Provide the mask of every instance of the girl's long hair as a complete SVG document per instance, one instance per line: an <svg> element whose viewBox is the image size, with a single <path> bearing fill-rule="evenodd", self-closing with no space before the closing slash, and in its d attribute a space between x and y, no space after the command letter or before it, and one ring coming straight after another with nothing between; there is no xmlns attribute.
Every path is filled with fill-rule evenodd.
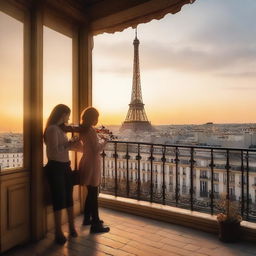
<svg viewBox="0 0 256 256"><path fill-rule="evenodd" d="M80 123L86 130L92 126L94 121L95 121L95 120L99 115L99 114L98 110L92 107L88 107L82 111L81 116L81 121Z"/></svg>
<svg viewBox="0 0 256 256"><path fill-rule="evenodd" d="M45 138L45 132L47 128L51 125L54 125L58 123L61 118L64 114L70 114L71 111L69 107L63 104L57 104L53 109L47 121L44 132L44 140Z"/></svg>

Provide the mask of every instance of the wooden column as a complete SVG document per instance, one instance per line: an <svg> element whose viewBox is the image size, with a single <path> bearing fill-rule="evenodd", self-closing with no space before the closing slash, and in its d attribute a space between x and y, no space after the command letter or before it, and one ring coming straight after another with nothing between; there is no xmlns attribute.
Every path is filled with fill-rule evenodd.
<svg viewBox="0 0 256 256"><path fill-rule="evenodd" d="M79 29L78 51L79 53L79 71L78 78L79 76L78 85L79 112L82 113L81 112L85 107L93 105L92 104L92 59L93 39L92 34L88 31L88 26L84 26Z"/></svg>
<svg viewBox="0 0 256 256"><path fill-rule="evenodd" d="M42 169L43 163L43 139L42 135L43 119L43 8L39 1L37 1L31 10L30 51L30 111L29 115L30 119L30 139L31 143L30 152L31 160L30 164L31 168L31 232L32 240L40 240L45 234L45 209L43 199L43 173Z"/></svg>
<svg viewBox="0 0 256 256"><path fill-rule="evenodd" d="M92 105L92 60L93 38L91 33L90 33L86 24L84 24L76 31L73 37L73 107L72 105L74 117L73 119L74 123L79 123L80 119L80 115L83 109L87 107ZM87 191L82 187L79 188L80 202L80 209L81 213L83 212L84 204L85 199Z"/></svg>

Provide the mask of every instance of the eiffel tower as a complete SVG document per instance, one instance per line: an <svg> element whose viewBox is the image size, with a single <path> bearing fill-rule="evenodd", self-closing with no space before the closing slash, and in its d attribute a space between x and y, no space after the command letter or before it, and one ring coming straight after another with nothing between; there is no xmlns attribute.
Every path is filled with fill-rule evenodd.
<svg viewBox="0 0 256 256"><path fill-rule="evenodd" d="M132 88L131 101L129 105L129 109L125 120L122 125L120 129L121 131L125 130L140 131L153 131L153 129L150 122L148 121L144 107L144 104L142 100L141 84L140 79L139 57L139 43L140 43L137 37L137 29L136 27L135 34L135 38L133 42L134 48L134 52L133 73L133 81Z"/></svg>

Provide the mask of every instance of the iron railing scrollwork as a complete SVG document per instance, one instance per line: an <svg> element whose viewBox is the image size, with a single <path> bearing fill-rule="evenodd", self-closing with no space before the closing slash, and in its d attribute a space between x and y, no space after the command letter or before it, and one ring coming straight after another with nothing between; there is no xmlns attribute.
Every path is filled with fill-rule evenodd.
<svg viewBox="0 0 256 256"><path fill-rule="evenodd" d="M125 197L179 207L203 212L207 212L213 215L219 212L217 205L224 191L229 201L238 201L240 213L243 219L251 221L256 221L256 194L253 180L256 176L256 150L250 149L228 148L182 145L166 145L138 142L116 141L110 141L102 153L102 176L101 193L105 193ZM208 177L207 179L201 179L202 174Z"/></svg>

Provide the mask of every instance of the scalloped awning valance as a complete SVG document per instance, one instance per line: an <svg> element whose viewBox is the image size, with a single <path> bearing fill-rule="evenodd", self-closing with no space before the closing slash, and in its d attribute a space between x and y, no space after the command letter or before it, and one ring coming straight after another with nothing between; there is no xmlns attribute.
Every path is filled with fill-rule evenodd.
<svg viewBox="0 0 256 256"><path fill-rule="evenodd" d="M137 5L107 16L94 20L90 22L90 29L94 35L106 32L108 33L112 33L121 31L129 27L136 27L138 24L150 22L151 20L156 19L158 20L162 18L167 14L171 13L174 14L180 11L183 5L192 3L196 0L151 0Z"/></svg>

